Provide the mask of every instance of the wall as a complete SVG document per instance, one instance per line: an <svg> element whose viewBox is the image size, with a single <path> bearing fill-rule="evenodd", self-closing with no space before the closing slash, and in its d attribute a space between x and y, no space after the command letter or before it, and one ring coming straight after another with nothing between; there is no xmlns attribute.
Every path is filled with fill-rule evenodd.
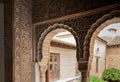
<svg viewBox="0 0 120 82"><path fill-rule="evenodd" d="M107 51L107 68L115 68L120 69L120 47L111 47L113 48L108 48Z"/></svg>
<svg viewBox="0 0 120 82"><path fill-rule="evenodd" d="M13 63L14 67L14 79L15 81L13 82L32 82L32 0L14 0L14 24L13 22L14 26L13 30L14 36L14 65Z"/></svg>
<svg viewBox="0 0 120 82"><path fill-rule="evenodd" d="M73 49L68 49L56 47L51 46L53 47L50 47L50 52L55 53L60 53L60 79L63 79L72 77L76 75L76 50L75 49L71 50Z"/></svg>
<svg viewBox="0 0 120 82"><path fill-rule="evenodd" d="M4 82L4 5L2 4L0 4L0 82Z"/></svg>
<svg viewBox="0 0 120 82"><path fill-rule="evenodd" d="M91 72L90 70L90 75L95 75L99 77L101 77L103 72L105 69L105 63L106 49L106 44L98 40L95 40L94 49L94 53L92 63ZM95 55L97 54L96 51L97 48L99 48L99 55L100 55L98 69L98 73L96 73L96 59Z"/></svg>

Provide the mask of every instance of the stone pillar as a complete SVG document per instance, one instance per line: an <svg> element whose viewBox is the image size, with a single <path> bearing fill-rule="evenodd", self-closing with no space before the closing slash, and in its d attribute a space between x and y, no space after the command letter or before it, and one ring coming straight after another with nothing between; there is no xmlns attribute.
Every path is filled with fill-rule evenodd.
<svg viewBox="0 0 120 82"><path fill-rule="evenodd" d="M14 69L14 73L13 71L14 75L14 81L12 82L32 82L32 0L14 0L14 23L13 21L14 26L13 30L14 40L14 63L13 65Z"/></svg>
<svg viewBox="0 0 120 82"><path fill-rule="evenodd" d="M89 72L87 71L82 71L81 74L81 82L89 82Z"/></svg>
<svg viewBox="0 0 120 82"><path fill-rule="evenodd" d="M38 63L40 67L40 82L46 82L46 72L48 68L48 58L43 58L41 62L38 62Z"/></svg>

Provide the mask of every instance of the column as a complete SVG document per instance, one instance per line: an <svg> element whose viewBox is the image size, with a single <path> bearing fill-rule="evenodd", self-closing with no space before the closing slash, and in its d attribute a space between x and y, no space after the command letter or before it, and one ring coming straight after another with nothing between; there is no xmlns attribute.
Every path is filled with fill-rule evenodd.
<svg viewBox="0 0 120 82"><path fill-rule="evenodd" d="M81 82L89 82L89 72L87 71L82 71L81 74Z"/></svg>
<svg viewBox="0 0 120 82"><path fill-rule="evenodd" d="M48 68L48 58L43 59L45 58L43 58L41 62L38 62L38 63L40 67L40 82L46 82L46 72Z"/></svg>

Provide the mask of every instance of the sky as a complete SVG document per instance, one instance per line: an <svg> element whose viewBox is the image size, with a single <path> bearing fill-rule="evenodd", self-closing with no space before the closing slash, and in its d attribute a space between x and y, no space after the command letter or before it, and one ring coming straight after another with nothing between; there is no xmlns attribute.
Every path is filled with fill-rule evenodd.
<svg viewBox="0 0 120 82"><path fill-rule="evenodd" d="M97 35L101 37L102 36L120 36L120 23L113 23L115 24L111 24L105 27L105 28ZM109 31L107 30L111 28L118 30L116 32L116 33L109 32Z"/></svg>

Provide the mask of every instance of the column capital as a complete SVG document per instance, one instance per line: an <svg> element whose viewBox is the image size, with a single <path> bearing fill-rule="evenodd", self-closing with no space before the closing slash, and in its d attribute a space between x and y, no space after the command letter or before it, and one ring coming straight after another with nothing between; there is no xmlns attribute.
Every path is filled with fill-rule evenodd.
<svg viewBox="0 0 120 82"><path fill-rule="evenodd" d="M39 63L38 61L38 65L40 66L40 82L46 82L45 74L48 68L49 57L46 57L42 58L42 59Z"/></svg>
<svg viewBox="0 0 120 82"><path fill-rule="evenodd" d="M39 62L38 63L40 67L40 71L42 75L43 72L43 74L47 71L48 67L48 60L50 60L46 57L47 58L44 58Z"/></svg>

